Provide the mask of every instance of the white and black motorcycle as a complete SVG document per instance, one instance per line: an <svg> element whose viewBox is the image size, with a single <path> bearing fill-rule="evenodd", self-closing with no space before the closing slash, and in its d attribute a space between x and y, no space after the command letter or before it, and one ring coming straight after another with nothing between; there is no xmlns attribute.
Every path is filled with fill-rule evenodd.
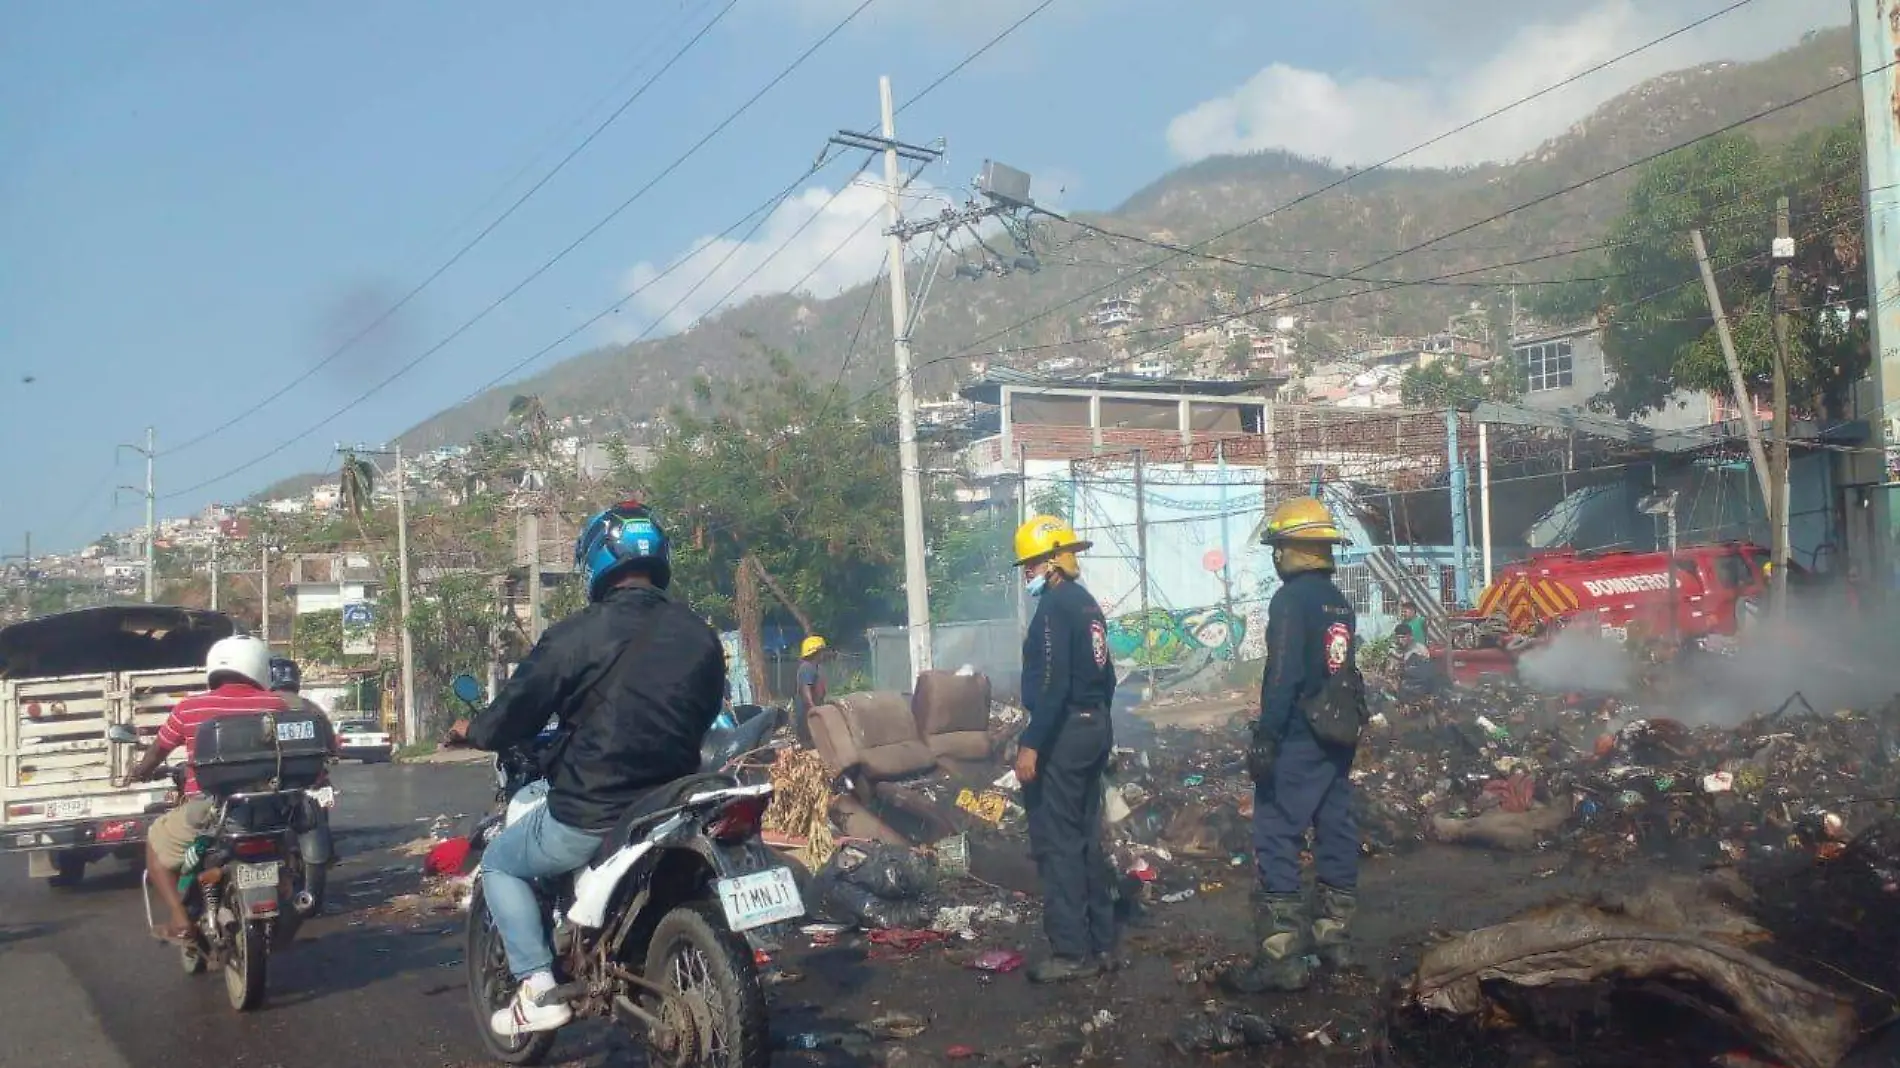
<svg viewBox="0 0 1900 1068"><path fill-rule="evenodd" d="M770 1058L770 1036L756 953L776 949L775 929L805 913L795 876L760 841L760 824L773 792L770 784L742 785L728 774L708 771L658 788L625 812L592 861L578 872L536 886L552 938L559 986L549 995L570 1003L578 1017L613 1017L646 1043L652 1063L680 1068L765 1068ZM492 1014L508 1005L517 992L502 943L488 911L478 874L469 907L466 961L473 1014L487 1053L508 1065L542 1064L554 1044L554 1032L504 1038L489 1027ZM547 787L540 765L555 735L546 732L532 744L495 755L500 810L471 835L477 847L545 802ZM483 695L472 676L459 676L452 687L459 698L473 706Z"/></svg>

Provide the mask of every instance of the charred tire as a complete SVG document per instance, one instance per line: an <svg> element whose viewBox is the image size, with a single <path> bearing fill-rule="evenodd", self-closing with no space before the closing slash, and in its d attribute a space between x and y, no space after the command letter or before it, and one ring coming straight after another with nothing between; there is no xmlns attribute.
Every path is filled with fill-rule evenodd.
<svg viewBox="0 0 1900 1068"><path fill-rule="evenodd" d="M702 967L688 963L695 957L703 963L703 989L718 996L716 1005L711 998L689 995L680 999L699 1010L693 1016L709 1020L713 1034L696 1036L700 1058L688 1062L712 1068L766 1068L770 1060L767 1008L751 950L742 939L729 931L716 905L702 900L677 906L661 918L648 945L643 977L675 993L682 991L682 979L691 980ZM718 1053L707 1052L715 1041L724 1048Z"/></svg>
<svg viewBox="0 0 1900 1068"><path fill-rule="evenodd" d="M57 890L70 889L79 885L83 879L88 862L85 856L75 851L55 853L52 859L56 871L47 881L48 886Z"/></svg>
<svg viewBox="0 0 1900 1068"><path fill-rule="evenodd" d="M261 1007L265 1001L267 974L268 945L271 935L271 924L267 921L246 921L232 931L228 957L223 968L227 995L232 1007L239 1012L253 1011Z"/></svg>
<svg viewBox="0 0 1900 1068"><path fill-rule="evenodd" d="M508 1065L529 1066L543 1064L554 1044L557 1032L546 1032L510 1039L494 1033L490 1023L493 1014L508 1005L518 985L509 970L504 947L487 909L481 881L476 878L468 908L465 960L471 1007L482 1047L490 1058Z"/></svg>

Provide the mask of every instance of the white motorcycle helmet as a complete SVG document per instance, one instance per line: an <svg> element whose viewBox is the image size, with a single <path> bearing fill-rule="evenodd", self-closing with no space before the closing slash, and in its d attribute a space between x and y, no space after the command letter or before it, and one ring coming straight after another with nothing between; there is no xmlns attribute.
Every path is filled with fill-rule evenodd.
<svg viewBox="0 0 1900 1068"><path fill-rule="evenodd" d="M236 635L216 642L207 653L205 665L205 684L207 688L214 688L221 684L225 676L236 676L262 689L269 688L271 652L268 645L258 638L248 635Z"/></svg>

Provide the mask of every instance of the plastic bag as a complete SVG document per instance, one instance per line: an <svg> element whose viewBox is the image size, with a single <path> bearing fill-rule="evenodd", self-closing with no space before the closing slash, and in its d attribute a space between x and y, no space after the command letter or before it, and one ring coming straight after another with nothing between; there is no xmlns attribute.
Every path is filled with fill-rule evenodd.
<svg viewBox="0 0 1900 1068"><path fill-rule="evenodd" d="M1177 1027L1174 1039L1175 1047L1184 1053L1220 1053L1287 1042L1288 1036L1262 1017L1233 1007L1217 1007L1209 1011L1195 1013L1187 1018Z"/></svg>
<svg viewBox="0 0 1900 1068"><path fill-rule="evenodd" d="M905 900L918 897L933 887L936 881L935 863L931 858L902 847L877 845L855 865L849 864L852 858L847 857L841 862L840 875L844 881L869 891L878 897L890 900Z"/></svg>

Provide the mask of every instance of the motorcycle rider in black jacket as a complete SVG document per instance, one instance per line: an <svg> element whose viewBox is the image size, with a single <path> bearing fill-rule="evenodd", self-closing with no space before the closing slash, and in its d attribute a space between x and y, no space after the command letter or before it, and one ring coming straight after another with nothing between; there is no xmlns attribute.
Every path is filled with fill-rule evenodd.
<svg viewBox="0 0 1900 1068"><path fill-rule="evenodd" d="M547 767L547 803L504 830L484 851L481 872L486 899L519 987L515 1000L490 1021L495 1032L506 1037L560 1028L573 1018L568 1004L541 1001L555 986L553 954L531 881L570 872L588 863L626 808L648 791L698 771L702 743L722 705L726 674L723 646L710 626L666 592L670 582L669 544L653 514L641 503L627 500L592 517L577 541L575 558L591 604L549 628L482 715L453 725L449 735L491 752L526 742L558 715L562 736Z"/></svg>

